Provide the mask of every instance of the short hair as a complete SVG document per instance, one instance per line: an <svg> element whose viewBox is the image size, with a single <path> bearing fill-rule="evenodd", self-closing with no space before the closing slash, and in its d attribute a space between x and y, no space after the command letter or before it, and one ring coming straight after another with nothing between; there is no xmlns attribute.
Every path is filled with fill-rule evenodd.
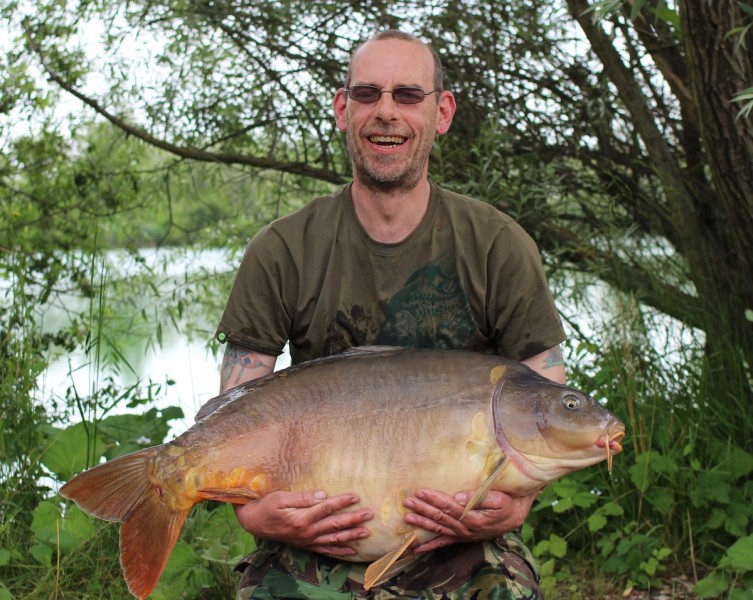
<svg viewBox="0 0 753 600"><path fill-rule="evenodd" d="M421 40L417 36L398 30L385 30L358 44L353 51L349 62L345 84L346 88L350 86L352 75L352 66L353 60L360 49L368 43L372 41L380 41L390 39L396 39L419 44L425 47L430 51L434 64L434 90L443 91L443 68L440 57L434 48Z"/></svg>

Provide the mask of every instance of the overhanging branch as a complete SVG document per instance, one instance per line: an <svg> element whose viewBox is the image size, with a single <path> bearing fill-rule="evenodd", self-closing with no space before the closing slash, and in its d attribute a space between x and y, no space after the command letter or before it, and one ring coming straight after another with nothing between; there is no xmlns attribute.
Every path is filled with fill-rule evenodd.
<svg viewBox="0 0 753 600"><path fill-rule="evenodd" d="M26 28L26 35L30 45L40 59L42 66L49 78L64 90L81 101L121 130L146 143L183 159L224 164L244 165L260 169L277 171L310 178L336 184L343 184L348 180L340 174L331 170L312 167L306 163L283 161L267 158L227 152L214 152L191 146L182 146L157 137L113 114L93 99L84 94L69 83L51 67L44 53L30 31Z"/></svg>

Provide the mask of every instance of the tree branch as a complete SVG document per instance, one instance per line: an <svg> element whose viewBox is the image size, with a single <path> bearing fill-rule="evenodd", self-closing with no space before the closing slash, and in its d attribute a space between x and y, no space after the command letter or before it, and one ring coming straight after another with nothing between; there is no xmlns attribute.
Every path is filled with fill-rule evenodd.
<svg viewBox="0 0 753 600"><path fill-rule="evenodd" d="M64 90L78 99L91 108L98 114L128 134L148 144L184 159L215 163L245 165L261 169L278 171L311 178L335 184L342 184L349 180L342 175L329 169L319 169L302 162L281 161L276 159L224 152L212 152L191 146L182 146L157 137L111 113L95 100L87 96L63 79L50 65L44 53L30 31L26 28L26 36L31 47L39 57L43 68L50 79Z"/></svg>

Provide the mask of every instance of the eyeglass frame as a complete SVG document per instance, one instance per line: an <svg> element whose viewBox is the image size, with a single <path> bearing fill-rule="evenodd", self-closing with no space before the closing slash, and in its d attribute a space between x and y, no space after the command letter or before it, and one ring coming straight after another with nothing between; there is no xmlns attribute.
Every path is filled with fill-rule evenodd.
<svg viewBox="0 0 753 600"><path fill-rule="evenodd" d="M428 96L435 93L440 93L444 91L440 88L429 91L424 91L423 88L416 86L399 86L390 90L383 90L374 85L366 84L357 84L344 88L344 92L348 98L360 103L367 104L372 104L377 102L380 100L383 93L390 93L396 103L410 105L422 103L425 99ZM406 89L411 90L418 90L424 95L418 102L402 102L396 99L393 92ZM351 96L350 92L352 88L367 88L378 91L379 95L371 102L356 99Z"/></svg>

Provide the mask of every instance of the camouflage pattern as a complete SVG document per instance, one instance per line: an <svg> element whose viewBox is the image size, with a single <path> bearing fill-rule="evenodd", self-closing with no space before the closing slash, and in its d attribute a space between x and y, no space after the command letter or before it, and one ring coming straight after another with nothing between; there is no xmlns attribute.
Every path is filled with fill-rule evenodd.
<svg viewBox="0 0 753 600"><path fill-rule="evenodd" d="M260 541L259 549L245 558L237 568L242 573L237 600L268 600L281 598L311 600L354 600L358 599L381 600L403 599L448 600L472 599L477 600L536 600L543 599L533 557L522 541L518 533L514 532L500 538L479 543L455 544L421 556L405 571L381 585L369 590L362 588L363 577L367 564L347 562L286 546Z"/></svg>

